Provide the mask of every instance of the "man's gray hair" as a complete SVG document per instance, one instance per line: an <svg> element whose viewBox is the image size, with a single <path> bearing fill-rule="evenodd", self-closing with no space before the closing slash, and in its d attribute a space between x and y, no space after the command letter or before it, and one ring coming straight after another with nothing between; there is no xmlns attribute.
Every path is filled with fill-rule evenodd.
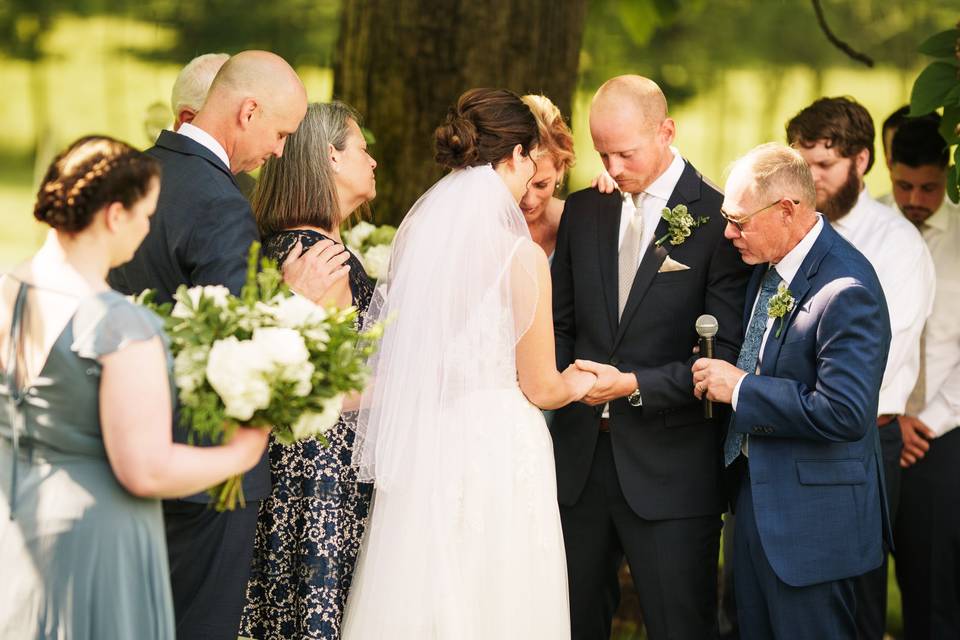
<svg viewBox="0 0 960 640"><path fill-rule="evenodd" d="M171 95L171 106L176 120L181 109L188 108L198 112L205 101L213 80L220 69L230 57L227 53L209 53L195 57L182 69L174 83Z"/></svg>
<svg viewBox="0 0 960 640"><path fill-rule="evenodd" d="M797 150L779 143L772 142L757 146L736 162L748 170L753 178L759 200L765 201L775 198L799 198L804 205L814 209L816 201L816 194L813 176L808 164Z"/></svg>

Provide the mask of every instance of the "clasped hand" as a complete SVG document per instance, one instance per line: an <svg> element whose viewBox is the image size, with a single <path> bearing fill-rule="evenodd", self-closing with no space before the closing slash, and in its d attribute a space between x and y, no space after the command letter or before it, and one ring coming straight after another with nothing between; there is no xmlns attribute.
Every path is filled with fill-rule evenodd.
<svg viewBox="0 0 960 640"><path fill-rule="evenodd" d="M597 363L592 361L579 359L571 366L582 372L590 374L594 377L593 385L586 390L579 401L591 406L601 405L630 394L637 388L636 377L631 373L624 373L610 365Z"/></svg>

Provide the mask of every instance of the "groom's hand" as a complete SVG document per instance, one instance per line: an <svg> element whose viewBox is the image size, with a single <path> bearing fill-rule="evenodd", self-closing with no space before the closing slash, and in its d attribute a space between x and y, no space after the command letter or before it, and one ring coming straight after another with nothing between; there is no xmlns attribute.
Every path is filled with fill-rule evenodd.
<svg viewBox="0 0 960 640"><path fill-rule="evenodd" d="M318 304L333 304L343 307L349 306L351 301L348 277L349 265L345 264L350 255L343 246L327 239L321 240L304 252L299 238L282 267L283 278L292 290Z"/></svg>
<svg viewBox="0 0 960 640"><path fill-rule="evenodd" d="M610 365L602 364L587 360L576 360L575 365L580 369L597 375L597 381L593 388L582 398L581 402L593 406L605 404L613 400L624 397L632 393L637 387L636 377L631 373L624 373Z"/></svg>

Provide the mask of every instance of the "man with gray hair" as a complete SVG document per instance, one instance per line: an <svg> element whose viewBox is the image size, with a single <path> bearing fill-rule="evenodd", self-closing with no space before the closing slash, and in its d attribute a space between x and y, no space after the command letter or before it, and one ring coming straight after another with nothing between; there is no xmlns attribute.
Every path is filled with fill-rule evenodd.
<svg viewBox="0 0 960 640"><path fill-rule="evenodd" d="M171 94L171 107L174 115L173 130L177 132L182 124L192 122L206 100L207 95L217 73L230 57L227 53L207 53L193 58L179 73L174 83Z"/></svg>
<svg viewBox="0 0 960 640"><path fill-rule="evenodd" d="M814 208L816 197L812 174L799 152L774 142L756 148L735 163L726 185L722 214L726 221L725 234L747 264L755 265L748 289L744 317L745 335L736 365L720 359L699 358L692 367L696 396L733 406L724 444L724 462L739 485L734 506L737 516L734 562L737 609L741 638L856 638L854 579L882 564L884 536L889 539L875 415L892 332L882 287L870 262L834 230Z"/></svg>

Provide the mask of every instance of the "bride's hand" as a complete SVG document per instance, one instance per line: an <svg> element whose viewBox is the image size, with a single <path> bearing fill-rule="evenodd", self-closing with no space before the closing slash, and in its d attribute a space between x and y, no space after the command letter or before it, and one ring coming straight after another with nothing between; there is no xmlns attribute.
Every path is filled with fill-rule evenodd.
<svg viewBox="0 0 960 640"><path fill-rule="evenodd" d="M584 397L593 387L597 380L597 376L593 373L584 371L578 368L574 365L570 365L561 375L574 398L574 401L578 401Z"/></svg>

